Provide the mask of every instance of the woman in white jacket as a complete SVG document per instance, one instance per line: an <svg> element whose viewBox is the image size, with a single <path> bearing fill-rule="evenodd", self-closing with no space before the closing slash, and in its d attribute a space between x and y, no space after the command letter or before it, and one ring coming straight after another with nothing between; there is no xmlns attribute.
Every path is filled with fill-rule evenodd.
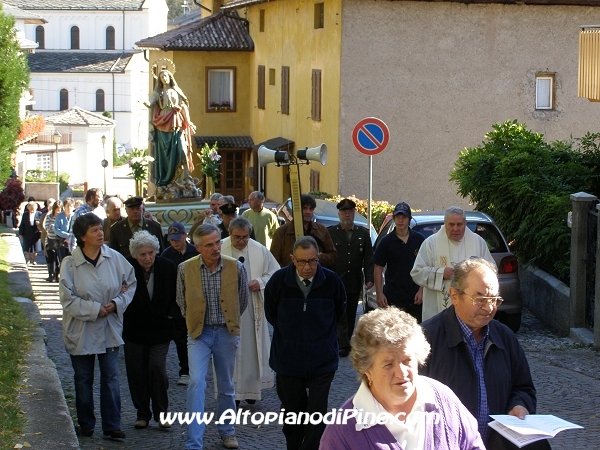
<svg viewBox="0 0 600 450"><path fill-rule="evenodd" d="M85 214L78 217L71 228L78 244L71 256L66 257L61 264L59 295L63 310L63 338L67 352L71 355L74 373L77 415L81 435L92 436L95 425L93 391L94 363L97 355L100 369L100 404L103 434L112 438L124 438L125 434L120 430L121 408L118 369L118 350L122 344L123 314L133 297L137 282L133 268L121 254L104 245L102 220L94 214Z"/></svg>

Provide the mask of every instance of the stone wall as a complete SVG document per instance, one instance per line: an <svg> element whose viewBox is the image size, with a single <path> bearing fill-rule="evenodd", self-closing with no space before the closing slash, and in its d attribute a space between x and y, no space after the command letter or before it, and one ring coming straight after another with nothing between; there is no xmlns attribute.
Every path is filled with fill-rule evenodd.
<svg viewBox="0 0 600 450"><path fill-rule="evenodd" d="M25 200L31 196L35 198L38 203L42 204L43 201L49 198L59 199L59 184L55 182L25 182Z"/></svg>
<svg viewBox="0 0 600 450"><path fill-rule="evenodd" d="M520 267L519 272L523 302L525 307L529 310L546 325L550 327L561 336L568 336L570 332L570 288L559 280L539 269L532 267Z"/></svg>

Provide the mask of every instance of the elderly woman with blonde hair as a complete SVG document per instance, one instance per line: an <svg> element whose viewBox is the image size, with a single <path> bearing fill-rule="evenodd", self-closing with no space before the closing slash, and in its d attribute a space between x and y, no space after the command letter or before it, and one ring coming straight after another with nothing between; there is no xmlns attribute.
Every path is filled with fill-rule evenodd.
<svg viewBox="0 0 600 450"><path fill-rule="evenodd" d="M361 317L351 342L352 349L350 359L359 376L361 384L356 394L343 405L333 424L328 425L321 440L320 449L374 449L433 450L484 449L475 419L448 387L432 379L418 375L418 366L426 361L430 348L420 327L411 315L393 307L374 310Z"/></svg>
<svg viewBox="0 0 600 450"><path fill-rule="evenodd" d="M174 326L173 316L179 311L176 302L176 265L169 259L157 256L160 246L158 239L145 229L134 234L129 243L130 256L128 260L134 268L137 285L133 299L124 316L123 335L127 376L133 404L137 411L137 417L133 426L139 429L147 427L152 417L163 428L169 428L170 424L160 421L160 413L168 410L168 379L166 371L166 359L170 342L173 338Z"/></svg>

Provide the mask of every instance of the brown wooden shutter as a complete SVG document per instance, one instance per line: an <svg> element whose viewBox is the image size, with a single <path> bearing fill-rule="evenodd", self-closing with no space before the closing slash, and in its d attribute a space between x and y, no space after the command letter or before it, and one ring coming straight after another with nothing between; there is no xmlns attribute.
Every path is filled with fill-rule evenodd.
<svg viewBox="0 0 600 450"><path fill-rule="evenodd" d="M258 65L258 92L257 107L260 109L265 109L265 65Z"/></svg>

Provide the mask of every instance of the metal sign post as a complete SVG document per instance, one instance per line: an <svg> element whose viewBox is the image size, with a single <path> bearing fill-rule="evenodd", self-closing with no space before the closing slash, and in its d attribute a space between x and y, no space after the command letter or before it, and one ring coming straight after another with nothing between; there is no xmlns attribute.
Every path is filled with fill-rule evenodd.
<svg viewBox="0 0 600 450"><path fill-rule="evenodd" d="M354 144L358 151L369 157L369 171L368 194L368 226L370 231L372 224L372 156L379 153L385 149L389 141L389 130L386 124L380 119L372 117L368 117L358 122L353 131L352 138Z"/></svg>

